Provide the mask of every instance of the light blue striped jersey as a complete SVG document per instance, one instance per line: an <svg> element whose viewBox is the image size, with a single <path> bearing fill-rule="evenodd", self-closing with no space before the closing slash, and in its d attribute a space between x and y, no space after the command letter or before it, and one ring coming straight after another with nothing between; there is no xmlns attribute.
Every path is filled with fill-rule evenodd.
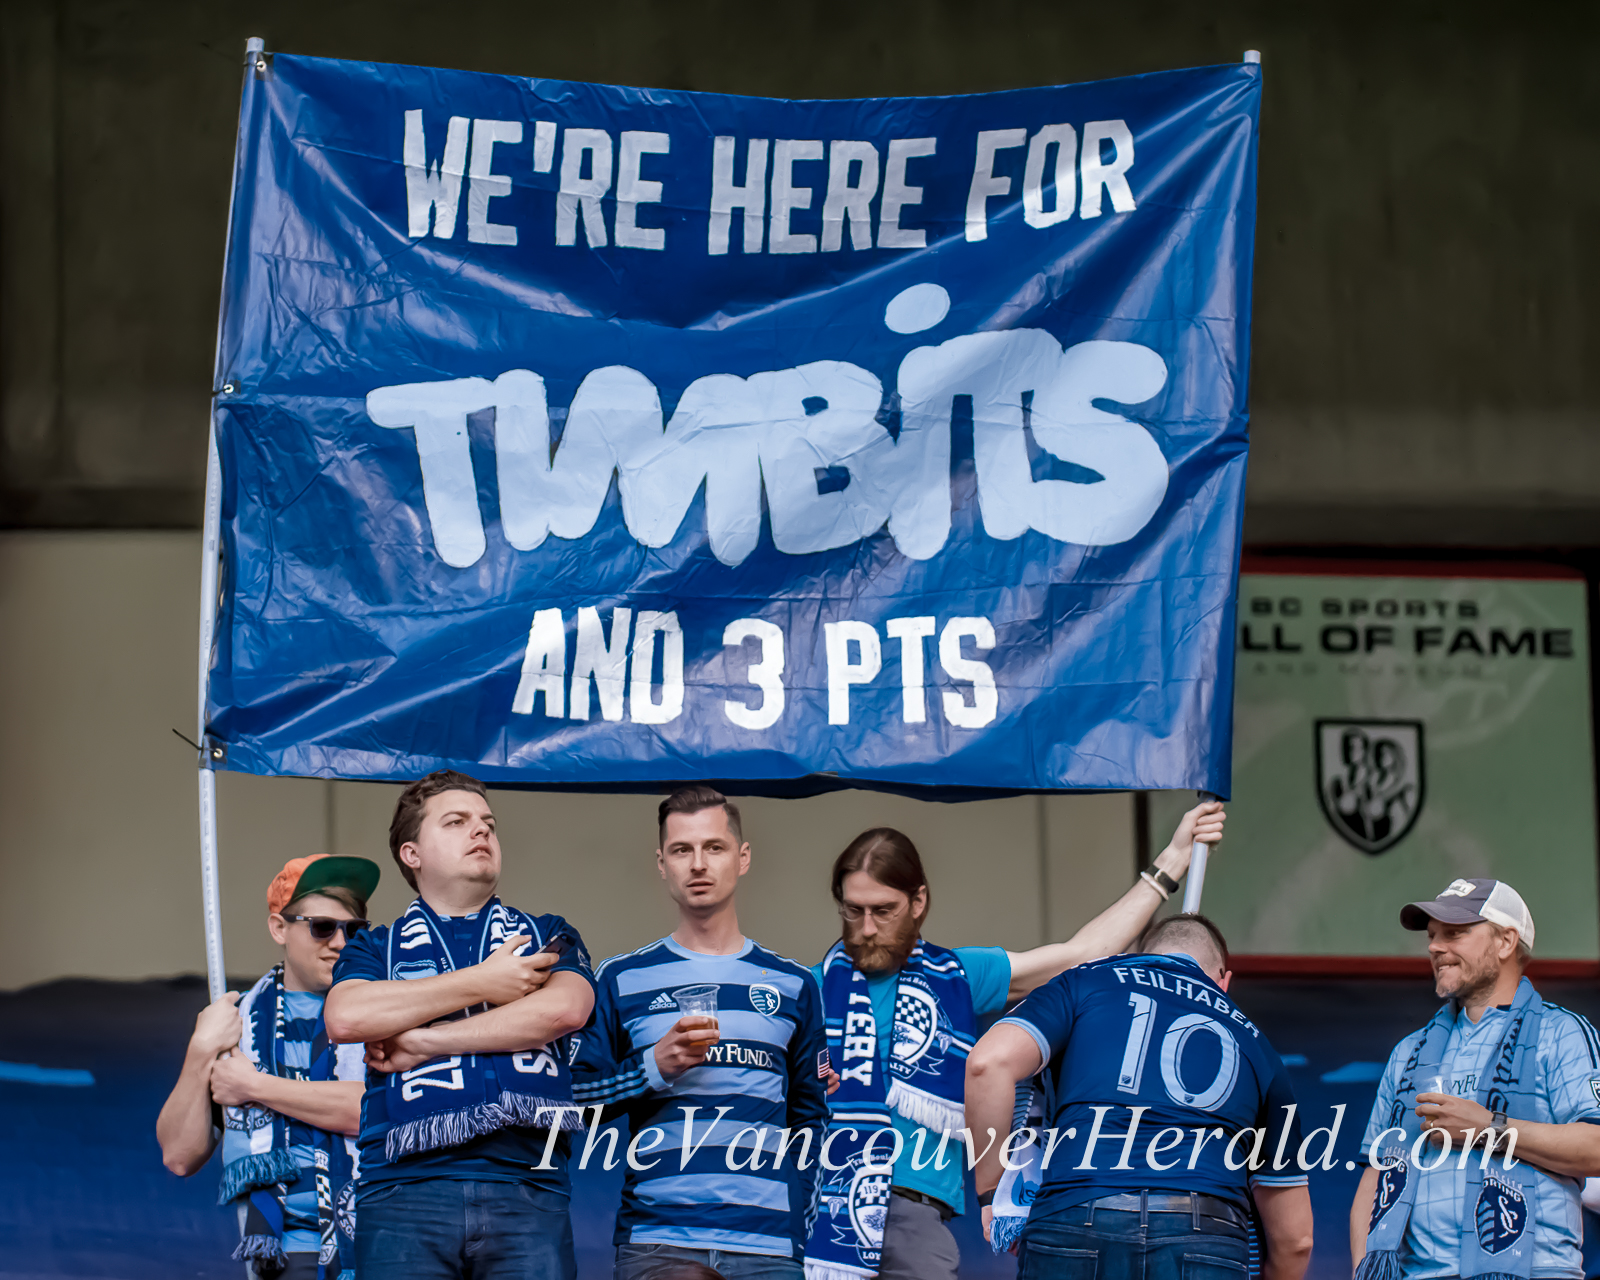
<svg viewBox="0 0 1600 1280"><path fill-rule="evenodd" d="M1600 1038L1585 1017L1546 1002L1536 1045L1537 1091L1533 1113L1508 1118L1551 1124L1600 1123ZM1404 1280L1430 1280L1458 1275L1466 1169L1460 1157L1438 1160L1432 1168L1417 1164L1421 1179L1401 1252ZM1531 1274L1537 1280L1581 1280L1583 1226L1580 1199L1582 1180L1550 1173L1530 1165L1534 1177L1534 1254ZM1507 1008L1493 1007L1475 1023L1459 1008L1439 1067L1449 1079L1448 1093L1473 1099L1506 1030ZM1426 1027L1405 1037L1392 1052L1379 1086L1361 1148L1363 1159L1388 1125L1404 1067ZM1489 1168L1504 1164L1496 1155Z"/></svg>
<svg viewBox="0 0 1600 1280"><path fill-rule="evenodd" d="M575 1102L605 1107L605 1118L626 1117L632 1135L614 1241L800 1258L803 1250L828 1103L817 1063L826 1045L820 998L806 967L747 941L738 954L704 956L666 938L632 953L611 958L597 968L598 1001L581 1039L573 1068ZM682 1015L677 1000L690 988L714 986L720 1037L704 1063L669 1081L662 1078L652 1050ZM608 1135L601 1135L589 1156L612 1165ZM785 1128L791 1132L780 1164L775 1161Z"/></svg>

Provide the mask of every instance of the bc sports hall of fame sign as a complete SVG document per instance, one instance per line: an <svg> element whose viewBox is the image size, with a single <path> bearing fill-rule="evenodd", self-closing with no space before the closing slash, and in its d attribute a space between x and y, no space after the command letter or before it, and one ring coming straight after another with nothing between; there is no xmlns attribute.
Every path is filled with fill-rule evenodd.
<svg viewBox="0 0 1600 1280"><path fill-rule="evenodd" d="M1394 847L1413 828L1425 799L1424 724L1416 720L1317 719L1314 723L1317 794L1324 815L1338 835L1365 854L1377 856Z"/></svg>

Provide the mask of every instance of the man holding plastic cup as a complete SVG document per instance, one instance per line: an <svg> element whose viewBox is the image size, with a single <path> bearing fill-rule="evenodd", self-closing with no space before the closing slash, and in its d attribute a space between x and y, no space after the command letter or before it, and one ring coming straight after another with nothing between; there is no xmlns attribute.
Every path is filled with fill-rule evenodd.
<svg viewBox="0 0 1600 1280"><path fill-rule="evenodd" d="M797 1280L826 1112L825 1041L819 996L806 968L761 947L740 932L735 892L752 859L736 806L708 785L674 790L659 807L657 867L679 914L670 936L597 967L598 999L574 1063L574 1101L594 1105L587 1156L627 1166L615 1233L615 1280L641 1280L669 1266L702 1265L731 1280ZM632 1138L619 1156L617 1139L593 1132L603 1120L626 1116Z"/></svg>
<svg viewBox="0 0 1600 1280"><path fill-rule="evenodd" d="M1436 993L1448 1001L1429 1023L1397 1044L1382 1078L1361 1149L1368 1160L1351 1209L1350 1240L1359 1280L1428 1280L1435 1277L1582 1278L1582 1183L1600 1171L1600 1037L1583 1017L1543 1001L1524 975L1536 935L1528 906L1509 884L1491 879L1456 879L1431 901L1409 903L1399 914L1403 928L1427 932Z"/></svg>

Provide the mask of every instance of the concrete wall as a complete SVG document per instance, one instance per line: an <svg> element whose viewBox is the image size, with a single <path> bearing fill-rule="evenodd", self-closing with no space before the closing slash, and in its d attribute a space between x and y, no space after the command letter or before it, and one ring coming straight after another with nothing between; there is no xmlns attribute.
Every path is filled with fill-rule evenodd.
<svg viewBox="0 0 1600 1280"><path fill-rule="evenodd" d="M410 0L212 4L201 0L7 0L0 8L0 523L12 526L197 527L217 293L243 39L253 33L290 52L636 84L795 97L951 93L1076 80L1235 60L1250 46L1265 53L1253 372L1253 443L1246 536L1254 541L1600 546L1600 76L1600 19L1592 5L1271 5L1242 0L1105 5L1042 0L800 0L780 6L729 0L595 0L579 5L491 2L462 7Z"/></svg>
<svg viewBox="0 0 1600 1280"><path fill-rule="evenodd" d="M199 539L190 533L37 532L0 536L0 990L64 976L145 977L203 970L194 754L170 730L194 731ZM935 898L931 935L948 945L979 943L1020 948L1063 937L1127 887L1134 875L1133 812L1128 796L1025 798L949 806L859 792L796 801L749 799L743 805L756 860L740 896L745 931L785 953L815 961L838 932L826 875L837 851L865 826L896 825L910 833L925 854ZM495 792L506 853L505 895L527 909L560 911L577 925L597 958L638 946L669 930L674 916L653 868L656 796L582 796ZM372 909L378 920L396 917L410 898L388 855L386 832L397 786L219 774L225 945L230 973L258 974L275 955L264 926L266 884L288 858L324 851L373 857L386 869Z"/></svg>

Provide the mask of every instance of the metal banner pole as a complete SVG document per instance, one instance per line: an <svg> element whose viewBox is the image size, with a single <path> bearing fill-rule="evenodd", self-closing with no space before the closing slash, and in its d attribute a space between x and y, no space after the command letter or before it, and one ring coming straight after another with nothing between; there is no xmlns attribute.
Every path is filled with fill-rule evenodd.
<svg viewBox="0 0 1600 1280"><path fill-rule="evenodd" d="M1191 861L1187 877L1182 909L1184 913L1194 913L1200 910L1208 859L1208 846L1197 842L1192 845ZM1242 60L1245 65L1257 65L1261 64L1261 53L1256 50L1245 50ZM1197 793L1202 802L1220 798L1209 792L1202 791Z"/></svg>
<svg viewBox="0 0 1600 1280"><path fill-rule="evenodd" d="M225 246L225 268L214 361L213 402L209 431L203 523L198 674L197 741L202 745L198 765L198 803L200 834L202 890L208 985L212 1000L220 998L227 988L222 938L219 873L219 841L215 763L223 757L223 750L209 743L206 732L209 679L219 601L221 478L215 423L215 398L219 390L229 391L221 364L222 333L227 301L226 253L232 247L232 218L238 178L238 143L230 192L228 230ZM249 93L264 48L264 39L253 36L247 40L242 97Z"/></svg>

